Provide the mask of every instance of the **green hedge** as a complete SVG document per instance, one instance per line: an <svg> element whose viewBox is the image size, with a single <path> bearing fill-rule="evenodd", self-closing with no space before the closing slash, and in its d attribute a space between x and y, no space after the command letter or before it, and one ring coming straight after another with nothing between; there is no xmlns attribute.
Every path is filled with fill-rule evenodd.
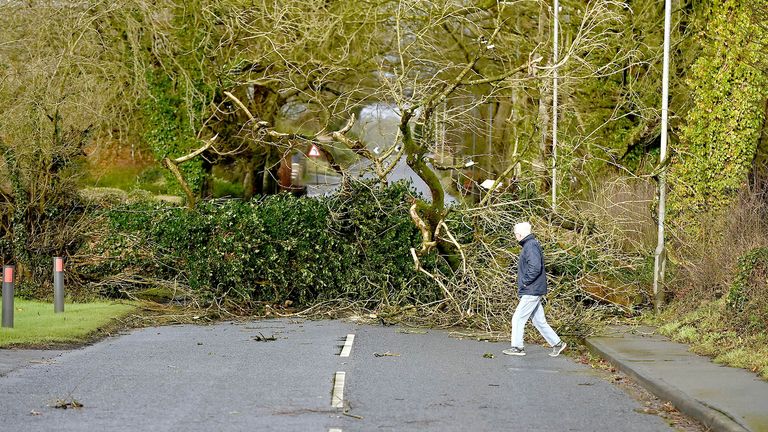
<svg viewBox="0 0 768 432"><path fill-rule="evenodd" d="M227 299L246 304L250 301L280 302L288 300L305 305L318 300L339 298L404 303L435 301L440 297L439 289L423 275L415 271L408 248L420 245L420 234L408 217L407 200L412 193L407 184L398 183L385 188L366 184L353 185L351 191L324 198L299 198L286 194L267 196L260 200L245 202L238 200L202 202L195 211L146 203L113 208L104 212L109 224L109 235L94 246L91 253L114 258L101 261L83 270L89 279L96 281L132 269L139 269L143 277L164 281L183 280L201 300ZM119 289L101 283L102 294L119 296ZM435 265L435 256L424 258L425 265Z"/></svg>
<svg viewBox="0 0 768 432"><path fill-rule="evenodd" d="M737 274L729 290L726 303L729 309L732 322L744 331L749 332L763 332L768 330L768 248L760 247L751 250L739 258Z"/></svg>
<svg viewBox="0 0 768 432"><path fill-rule="evenodd" d="M709 237L713 234L701 222L726 210L746 183L755 158L765 121L765 102L768 95L768 74L759 67L765 56L765 47L768 42L768 32L753 19L752 12L768 7L768 0L755 0L751 3L737 0L726 0L709 3L710 15L706 31L701 33L702 53L691 68L687 82L691 89L691 108L686 115L685 124L681 129L680 141L671 165L669 202L667 216L672 227L684 234Z"/></svg>

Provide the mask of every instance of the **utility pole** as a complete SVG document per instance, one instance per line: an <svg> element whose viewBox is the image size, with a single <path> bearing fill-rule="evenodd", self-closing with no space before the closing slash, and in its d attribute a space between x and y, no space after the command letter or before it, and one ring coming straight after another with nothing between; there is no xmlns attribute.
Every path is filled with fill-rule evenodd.
<svg viewBox="0 0 768 432"><path fill-rule="evenodd" d="M553 42L553 109L553 116L552 157L552 168L551 203L553 212L557 212L557 141L558 111L558 77L557 64L559 56L558 51L559 25L559 0L554 0L554 19Z"/></svg>
<svg viewBox="0 0 768 432"><path fill-rule="evenodd" d="M666 166L668 133L668 122L669 62L670 40L671 0L665 0L664 44L662 86L662 103L661 136L660 166L664 167L659 174L658 232L658 243L655 251L654 272L654 282L653 286L655 310L659 313L664 301L663 286L666 260L664 228L666 189Z"/></svg>

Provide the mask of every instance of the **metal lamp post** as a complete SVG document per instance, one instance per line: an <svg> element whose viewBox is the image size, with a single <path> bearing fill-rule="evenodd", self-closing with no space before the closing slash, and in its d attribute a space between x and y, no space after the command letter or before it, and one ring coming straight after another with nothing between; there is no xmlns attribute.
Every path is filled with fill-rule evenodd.
<svg viewBox="0 0 768 432"><path fill-rule="evenodd" d="M664 230L666 187L666 169L662 168L659 177L658 233L658 243L655 251L653 292L655 309L659 311L664 302L663 287L666 259ZM668 124L669 58L670 42L671 0L665 0L664 46L663 63L662 88L661 146L660 155L660 166L665 163L667 155L667 146L668 136L667 132Z"/></svg>
<svg viewBox="0 0 768 432"><path fill-rule="evenodd" d="M557 64L559 56L558 50L559 28L559 0L554 0L554 19L553 42L553 95L552 150L552 174L551 197L551 203L553 212L557 211L557 147L558 107L558 77Z"/></svg>

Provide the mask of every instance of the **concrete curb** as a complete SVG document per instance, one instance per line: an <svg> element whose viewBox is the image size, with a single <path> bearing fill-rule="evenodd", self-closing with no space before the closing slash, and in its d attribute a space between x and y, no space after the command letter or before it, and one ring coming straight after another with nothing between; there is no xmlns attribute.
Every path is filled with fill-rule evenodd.
<svg viewBox="0 0 768 432"><path fill-rule="evenodd" d="M585 343L589 350L605 359L639 383L649 391L661 399L672 403L677 409L717 432L753 432L735 420L727 413L719 410L689 395L659 378L654 377L639 365L628 361L608 346L595 339L586 339Z"/></svg>

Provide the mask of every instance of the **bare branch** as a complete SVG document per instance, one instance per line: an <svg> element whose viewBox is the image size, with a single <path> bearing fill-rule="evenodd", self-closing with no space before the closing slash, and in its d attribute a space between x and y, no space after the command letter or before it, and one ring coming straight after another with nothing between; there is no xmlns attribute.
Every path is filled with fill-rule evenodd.
<svg viewBox="0 0 768 432"><path fill-rule="evenodd" d="M207 150L212 147L213 143L218 137L218 135L213 136L205 145L198 149L184 156L179 157L172 160L175 165L178 165L185 162L190 160L203 153Z"/></svg>

